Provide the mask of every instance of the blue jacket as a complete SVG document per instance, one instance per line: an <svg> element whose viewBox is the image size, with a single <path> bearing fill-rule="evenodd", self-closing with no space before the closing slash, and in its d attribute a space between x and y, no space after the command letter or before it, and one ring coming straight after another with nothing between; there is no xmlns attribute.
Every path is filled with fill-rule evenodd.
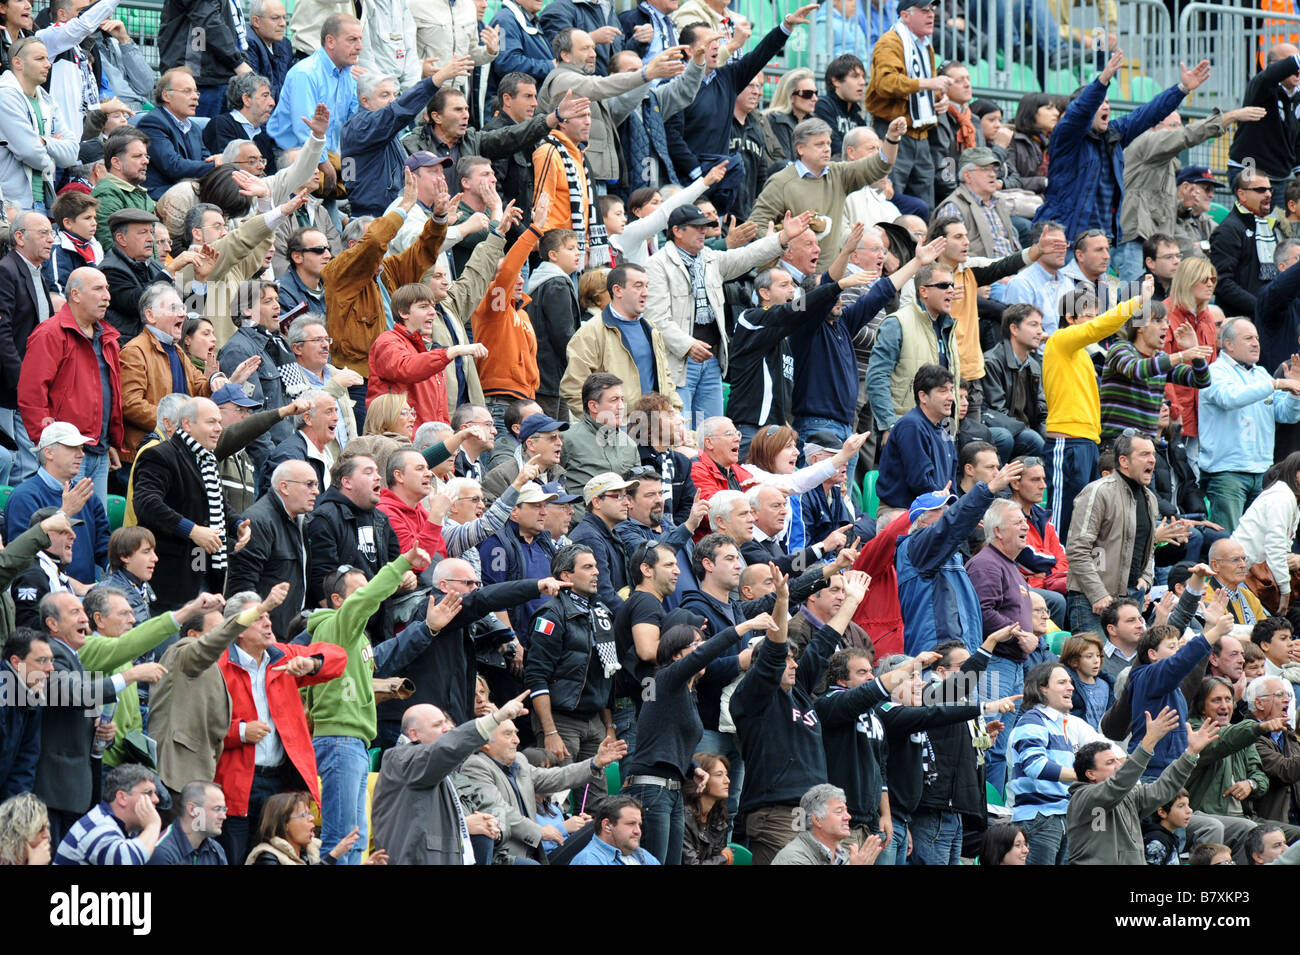
<svg viewBox="0 0 1300 955"><path fill-rule="evenodd" d="M517 580L550 576L550 559L554 557L557 548L549 533L544 532L534 537L532 553L546 555L545 567L529 565L517 523L510 519L501 530L485 538L478 547L482 570L481 575L485 585ZM532 616L550 599L542 594L511 607L509 611L511 622L517 634L526 635Z"/></svg>
<svg viewBox="0 0 1300 955"><path fill-rule="evenodd" d="M555 36L564 29L572 27L590 33L603 26L611 26L620 32L612 43L596 46L597 60L595 74L601 76L608 75L610 58L625 48L621 25L611 5L610 12L607 17L600 4L594 0L579 2L572 0L551 0L538 12L539 27L545 36L548 50Z"/></svg>
<svg viewBox="0 0 1300 955"><path fill-rule="evenodd" d="M188 133L184 133L165 108L160 108L139 115L135 125L150 138L148 167L144 186L155 202L171 186L184 179L198 179L215 167L210 163L204 161L209 153L203 142L200 127L192 121Z"/></svg>
<svg viewBox="0 0 1300 955"><path fill-rule="evenodd" d="M573 857L569 864L573 866L586 865L621 865L619 850L600 839L593 837L584 849ZM638 848L632 855L638 860L639 864L649 866L658 866L662 864L655 857L644 849Z"/></svg>
<svg viewBox="0 0 1300 955"><path fill-rule="evenodd" d="M64 569L69 576L85 584L94 584L100 576L99 569L106 565L110 530L104 504L93 495L76 516L84 522L74 527L75 537L72 560ZM5 508L6 540L12 541L28 529L31 516L42 507L62 507L62 490L53 486L54 479L43 469L14 489Z"/></svg>
<svg viewBox="0 0 1300 955"><path fill-rule="evenodd" d="M962 640L973 654L983 640L982 615L978 597L966 573L959 551L960 544L971 535L995 497L985 482L980 482L933 524L899 538L895 559L900 602L904 619L905 653L914 656L949 640Z"/></svg>
<svg viewBox="0 0 1300 955"><path fill-rule="evenodd" d="M1131 737L1128 751L1133 752L1144 736L1146 713L1157 714L1166 706L1177 709L1179 724L1158 743L1142 778L1159 776L1163 769L1178 758L1187 748L1187 704L1180 688L1181 682L1199 663L1210 655L1212 647L1203 635L1198 634L1172 656L1158 662L1132 667L1126 689L1131 705Z"/></svg>
<svg viewBox="0 0 1300 955"><path fill-rule="evenodd" d="M1098 137L1090 132L1094 116L1107 96L1107 88L1094 79L1069 106L1053 131L1048 152L1051 171L1048 188L1034 221L1057 220L1065 225L1067 238L1073 240L1078 233L1089 228L1100 228L1112 236L1112 247L1117 246L1122 240L1119 224L1119 211L1123 194L1124 148L1178 107L1185 95L1176 85L1165 90L1148 103L1124 117L1111 120L1105 133ZM1114 181L1111 209L1098 209L1096 201L1102 190L1103 165L1108 165Z"/></svg>
<svg viewBox="0 0 1300 955"><path fill-rule="evenodd" d="M285 77L293 64L293 50L290 40L285 38L268 47L264 41L251 31L248 37L248 47L245 52L247 61L255 73L269 79L272 96L278 101Z"/></svg>
<svg viewBox="0 0 1300 955"><path fill-rule="evenodd" d="M614 531L610 530L598 516L588 512L568 535L572 543L585 545L593 551L599 570L598 599L613 611L617 611L625 599L617 592L628 585L628 552L622 539Z"/></svg>
<svg viewBox="0 0 1300 955"><path fill-rule="evenodd" d="M7 661L0 661L0 693L3 697L3 703L0 707L0 801L34 789L36 770L41 748L41 724L43 707L21 705L17 697L20 687L26 692L22 679Z"/></svg>
<svg viewBox="0 0 1300 955"><path fill-rule="evenodd" d="M427 104L436 89L432 77L421 80L388 106L378 110L359 109L343 126L340 141L345 173L349 170L354 177L346 183L353 215L383 215L388 205L402 193L404 166L407 156L398 136Z"/></svg>
<svg viewBox="0 0 1300 955"><path fill-rule="evenodd" d="M941 490L950 481L955 483L957 474L957 452L952 433L941 424L933 425L918 406L902 416L891 431L881 457L877 490L879 501L892 507L908 508L916 497L928 492Z"/></svg>
<svg viewBox="0 0 1300 955"><path fill-rule="evenodd" d="M539 88L546 77L554 68L552 47L548 36L539 29L529 32L520 22L518 17L510 7L504 4L491 23L500 33L499 53L492 63L490 74L489 98L495 95L496 87L500 79L511 72L520 72L532 76ZM524 17L535 22L529 26L535 26L536 18L519 9Z"/></svg>
<svg viewBox="0 0 1300 955"><path fill-rule="evenodd" d="M153 866L182 865L204 865L223 866L227 865L227 858L223 847L213 838L205 838L196 849L192 849L188 835L174 822L168 829L157 845L147 864Z"/></svg>
<svg viewBox="0 0 1300 955"><path fill-rule="evenodd" d="M1023 822L1040 815L1065 815L1069 806L1068 785L1060 779L1060 769L1073 767L1074 750L1064 732L1063 724L1052 719L1040 705L1019 716L1009 739L1006 758L1010 768L1007 784L1008 796L1014 796L1013 821Z"/></svg>
<svg viewBox="0 0 1300 955"><path fill-rule="evenodd" d="M1277 277L1262 286L1256 295L1255 322L1260 338L1260 364L1271 373L1292 356L1296 349L1297 339L1300 335L1300 268L1293 267L1279 273Z"/></svg>

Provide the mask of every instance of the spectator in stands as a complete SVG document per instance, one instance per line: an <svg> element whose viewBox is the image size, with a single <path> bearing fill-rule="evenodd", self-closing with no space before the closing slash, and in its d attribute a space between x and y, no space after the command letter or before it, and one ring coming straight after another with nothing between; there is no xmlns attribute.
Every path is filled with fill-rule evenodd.
<svg viewBox="0 0 1300 955"><path fill-rule="evenodd" d="M544 0L505 0L492 22L500 37L500 49L491 66L491 82L499 94L505 97L504 78L514 72L532 77L535 86L540 85L555 67L553 51L548 36L542 32L538 16Z"/></svg>
<svg viewBox="0 0 1300 955"><path fill-rule="evenodd" d="M1003 293L1003 301L1010 304L1030 304L1038 308L1043 317L1043 332L1048 335L1056 331L1061 319L1058 310L1062 295L1074 290L1074 282L1063 271L1068 246L1065 240L1064 225L1053 220L1037 221L1030 231L1030 240L1046 251L1038 259L1009 280Z"/></svg>
<svg viewBox="0 0 1300 955"><path fill-rule="evenodd" d="M405 551L418 544L431 554L447 554L439 524L434 522L422 502L430 490L430 470L422 454L411 448L402 448L388 456L384 469L386 487L381 493L378 507L387 516L398 539L398 546Z"/></svg>
<svg viewBox="0 0 1300 955"><path fill-rule="evenodd" d="M487 533L473 554L472 562L482 566L482 578L486 584L499 584L509 581L547 577L558 546L545 529L548 505L555 500L555 495L547 492L529 478L536 466L527 465L494 506L512 501L509 519L497 530ZM546 601L544 596L535 594L500 615L503 624L514 627L517 633L526 633L534 615Z"/></svg>
<svg viewBox="0 0 1300 955"><path fill-rule="evenodd" d="M1271 466L1276 424L1300 422L1300 361L1288 361L1283 367L1284 377L1272 378L1269 370L1260 364L1260 335L1248 319L1235 318L1226 322L1222 330L1220 356L1210 365L1210 385L1201 393L1198 414L1200 438L1199 464L1203 483L1216 522L1229 532L1235 529L1244 511L1261 491L1264 472Z"/></svg>
<svg viewBox="0 0 1300 955"><path fill-rule="evenodd" d="M252 35L247 37L247 47L244 52L246 60L254 73L267 78L272 99L278 100L284 80L293 63L293 51L289 41L285 38L287 19L285 7L279 0L251 0L248 10L248 21L252 29Z"/></svg>
<svg viewBox="0 0 1300 955"><path fill-rule="evenodd" d="M312 797L308 792L288 791L271 795L266 801L245 865L331 865L348 852L359 836L356 830L322 857L322 841L314 836ZM372 859L387 855L381 850L377 850Z"/></svg>
<svg viewBox="0 0 1300 955"><path fill-rule="evenodd" d="M1090 631L1067 639L1061 649L1060 662L1071 671L1074 688L1071 714L1084 720L1095 729L1100 729L1102 717L1116 702L1113 676L1102 667L1106 658L1106 645L1099 636Z"/></svg>
<svg viewBox="0 0 1300 955"><path fill-rule="evenodd" d="M0 422L17 443L16 469L13 475L14 484L33 473L36 466L31 439L18 412L17 391L29 338L34 330L56 312L51 294L53 287L42 269L50 257L54 241L54 234L47 219L38 212L22 212L15 216L11 228L11 250L0 262L0 337Z"/></svg>
<svg viewBox="0 0 1300 955"><path fill-rule="evenodd" d="M1290 43L1278 43L1264 51L1264 68L1249 79L1242 101L1244 107L1262 107L1266 111L1258 123L1239 126L1230 148L1228 168L1231 180L1236 180L1248 164L1264 177L1281 182L1291 177L1300 160L1300 122L1288 108L1300 83L1300 49Z"/></svg>
<svg viewBox="0 0 1300 955"><path fill-rule="evenodd" d="M951 431L943 425L952 418L954 410L953 375L947 369L935 364L925 364L918 369L911 387L917 406L897 420L882 454L877 492L881 501L891 507L906 507L918 496L951 484L957 477L957 454Z"/></svg>
<svg viewBox="0 0 1300 955"><path fill-rule="evenodd" d="M1256 622L1269 616L1263 605L1248 584L1249 570L1243 546L1237 541L1230 538L1217 540L1209 548L1209 563L1212 574L1207 583L1207 599L1220 589L1228 594L1228 611L1237 625L1252 625Z"/></svg>
<svg viewBox="0 0 1300 955"><path fill-rule="evenodd" d="M1278 273L1274 258L1275 247L1286 236L1273 212L1273 187L1267 175L1257 169L1252 176L1244 172L1237 176L1234 187L1236 203L1210 239L1209 257L1216 269L1219 280L1215 301L1232 316L1254 316L1257 296Z"/></svg>
<svg viewBox="0 0 1300 955"><path fill-rule="evenodd" d="M146 287L159 282L172 283L174 276L153 257L155 248L154 228L159 221L153 212L126 206L108 217L106 227L111 236L111 242L100 267L107 278L111 297L107 317L110 324L129 342L143 332L139 303Z"/></svg>
<svg viewBox="0 0 1300 955"><path fill-rule="evenodd" d="M312 116L317 104L322 103L329 108L329 126L325 138L327 152L340 154L341 131L348 120L360 110L356 82L351 71L359 59L362 45L362 26L356 18L346 13L332 13L326 18L319 31L320 46L290 68L285 76L274 111L267 125L267 132L281 149L304 147L310 134L306 118ZM308 31L311 40L315 40L314 31ZM326 155L321 155L321 163L326 165ZM295 23L295 39L299 31ZM332 181L327 173L326 184Z"/></svg>
<svg viewBox="0 0 1300 955"><path fill-rule="evenodd" d="M1005 459L1020 455L1038 455L1044 450L1047 406L1043 390L1041 361L1038 356L1039 343L1043 336L1043 314L1032 304L1009 305L1002 313L1002 340L984 356L983 401L982 418L989 426L999 450L999 457Z"/></svg>
<svg viewBox="0 0 1300 955"><path fill-rule="evenodd" d="M281 379L287 396L300 397L309 390L322 389L335 398L341 411L341 418L335 432L335 438L343 448L358 432L358 422L353 410L352 387L362 385L362 377L350 369L337 367L330 363L330 345L332 340L319 316L308 314L295 320L285 336L297 363L281 371Z"/></svg>
<svg viewBox="0 0 1300 955"><path fill-rule="evenodd" d="M892 182L886 176L857 190L846 197L845 224L850 227L858 223L868 226L879 223L892 223L900 216L900 205L893 200L898 200L904 204L908 198L895 193ZM843 147L845 162L852 162L878 153L881 148L881 139L870 126L858 127L846 134Z"/></svg>
<svg viewBox="0 0 1300 955"><path fill-rule="evenodd" d="M1020 180L1021 188L1040 196L1046 192L1048 166L1045 158L1051 134L1061 116L1050 94L1030 92L1022 95L1015 110L1013 139L1009 148L1009 167Z"/></svg>
<svg viewBox="0 0 1300 955"><path fill-rule="evenodd" d="M225 852L215 837L220 835L226 815L222 790L214 782L194 781L187 784L179 795L175 820L157 845L148 865L228 865Z"/></svg>
<svg viewBox="0 0 1300 955"><path fill-rule="evenodd" d="M309 463L314 472L319 491L329 487L331 470L335 457L331 449L340 415L337 401L325 391L313 389L302 393L297 400L306 404L307 408L295 419L298 426L289 437L277 444L261 464L258 475L258 488L264 495L271 487L271 475L275 468L286 461L299 460Z"/></svg>
<svg viewBox="0 0 1300 955"><path fill-rule="evenodd" d="M1020 826L1010 823L997 823L989 827L985 834L979 859L980 865L1026 865L1029 853L1029 847L1024 831Z"/></svg>
<svg viewBox="0 0 1300 955"><path fill-rule="evenodd" d="M103 250L95 238L98 201L83 192L67 190L51 206L50 219L56 229L57 234L50 258L41 266L55 293L62 294L64 280L75 268L83 266L97 266L103 261Z"/></svg>
<svg viewBox="0 0 1300 955"><path fill-rule="evenodd" d="M734 865L734 853L727 843L731 819L725 808L730 789L730 764L726 758L713 753L695 753L694 760L710 777L703 791L695 793L688 787L682 791L685 807L682 865Z"/></svg>
<svg viewBox="0 0 1300 955"><path fill-rule="evenodd" d="M998 197L1001 163L990 147L974 147L960 152L957 168L960 185L935 212L935 217L956 217L961 219L970 238L969 254L979 258L1000 259L1020 250L1021 244L1008 204Z"/></svg>
<svg viewBox="0 0 1300 955"><path fill-rule="evenodd" d="M599 577L598 591L600 600L611 612L616 612L624 600L622 593L628 587L628 566L629 556L626 546L613 529L628 518L628 493L636 489L638 481L623 481L617 473L607 472L594 475L582 488L587 512L569 534L573 543L585 545L595 556Z"/></svg>
<svg viewBox="0 0 1300 955"><path fill-rule="evenodd" d="M67 576L66 569L71 560L75 541L72 528L50 531L49 542L35 556L36 560L14 578L8 589L11 599L5 603L14 608L14 620L18 626L39 627L40 602L49 594L74 593L79 596L87 591L90 585L75 581ZM47 506L35 512L30 518L29 527L35 527L56 511ZM75 526L81 524L80 519L72 518L68 523L76 522Z"/></svg>
<svg viewBox="0 0 1300 955"><path fill-rule="evenodd" d="M1141 611L1141 603L1130 597L1117 597L1108 604L1099 617L1100 633L1105 637L1103 671L1118 683L1120 675L1134 663L1141 640L1147 629Z"/></svg>
<svg viewBox="0 0 1300 955"><path fill-rule="evenodd" d="M1068 622L1065 594L1068 569L1068 559L1047 509L1041 505L1046 487L1045 466L1041 458L1027 456L1020 459L1025 468L1020 477L1011 483L1012 497L1020 506L1029 525L1026 545L1033 551L1034 567L1022 569L1032 593L1038 594L1047 603L1052 621Z"/></svg>
<svg viewBox="0 0 1300 955"><path fill-rule="evenodd" d="M1291 811L1300 805L1300 776L1295 767L1300 765L1300 741L1295 734L1284 729L1265 731L1254 744L1262 769L1268 780L1266 792L1253 794L1252 807L1258 818L1288 823ZM1245 690L1245 702L1253 717L1262 724L1275 720L1287 721L1293 697L1285 680L1279 677L1266 676L1250 681Z"/></svg>
<svg viewBox="0 0 1300 955"><path fill-rule="evenodd" d="M400 552L395 534L384 512L377 508L383 484L381 473L374 459L366 455L346 454L334 463L330 487L317 498L306 528L309 558L306 603L309 607L319 606L327 598L322 589L325 578L342 566L357 567L371 580L382 567L396 559ZM386 603L372 635L380 639L392 632L392 612Z"/></svg>
<svg viewBox="0 0 1300 955"><path fill-rule="evenodd" d="M156 202L168 188L184 179L197 179L223 162L220 154L213 155L204 144L200 130L191 120L199 111L201 96L193 71L187 66L180 65L167 69L160 77L154 92L154 101L160 107L151 113L143 114L136 127L148 136L149 162L144 186ZM214 115L219 110L220 96L226 87L224 81L216 89L215 100L208 115Z"/></svg>
<svg viewBox="0 0 1300 955"><path fill-rule="evenodd" d="M9 688L8 704L0 712L0 725L4 726L0 746L0 793L5 799L34 790L41 745L41 728L47 682L54 667L51 645L41 632L30 628L22 628L10 633L5 642L0 667Z"/></svg>
<svg viewBox="0 0 1300 955"><path fill-rule="evenodd" d="M7 198L24 209L46 212L53 206L55 170L77 163L77 142L51 95L43 88L51 69L49 54L43 41L25 36L9 47L10 66L0 83L0 134L7 143L0 151L0 187Z"/></svg>
<svg viewBox="0 0 1300 955"><path fill-rule="evenodd" d="M1245 850L1248 864L1255 865L1270 864L1280 859L1287 850L1286 839L1280 827L1269 825L1261 825L1252 830L1247 838Z"/></svg>
<svg viewBox="0 0 1300 955"><path fill-rule="evenodd" d="M326 235L318 230L309 227L294 230L286 242L286 253L289 267L279 278L279 297L282 311L286 312L301 303L306 305L309 314L323 317L326 313L322 273L332 256Z"/></svg>
<svg viewBox="0 0 1300 955"><path fill-rule="evenodd" d="M125 208L135 208L147 212L153 212L154 202L144 186L149 158L149 138L133 126L126 125L115 130L104 143L105 174L95 185L91 192L92 198L98 199L96 239L105 250L111 250L114 245L109 220L113 214Z"/></svg>
<svg viewBox="0 0 1300 955"><path fill-rule="evenodd" d="M138 764L126 764L109 771L104 784L104 801L94 807L71 827L59 845L55 860L55 865L146 865L160 838L161 821L156 808L158 802L157 779L152 771Z"/></svg>
<svg viewBox="0 0 1300 955"><path fill-rule="evenodd" d="M867 83L866 70L860 55L870 55L853 47L845 48L838 42L831 48L835 56L826 67L825 84L827 95L816 100L813 114L830 127L832 155L840 155L843 150L843 138L851 129L868 125L868 118L861 105ZM819 10L817 19L823 19L824 7ZM843 20L838 18L836 34ZM859 45L865 47L864 39Z"/></svg>
<svg viewBox="0 0 1300 955"><path fill-rule="evenodd" d="M565 473L565 487L571 493L583 493L585 487L595 476L611 472L622 474L637 466L639 458L635 443L626 433L626 419L623 380L605 371L597 371L583 379L581 395L586 411L565 437L561 460Z"/></svg>
<svg viewBox="0 0 1300 955"><path fill-rule="evenodd" d="M1180 249L1185 257L1209 255L1212 235L1217 227L1215 220L1208 215L1218 184L1208 167L1198 166L1186 166L1179 171L1176 177L1176 222L1173 233L1178 241Z"/></svg>
<svg viewBox="0 0 1300 955"><path fill-rule="evenodd" d="M1165 336L1164 350L1172 354L1178 349L1174 334L1185 324L1194 331L1197 343L1211 350L1205 361L1212 363L1217 357L1218 330L1208 307L1217 283L1217 274L1212 264L1202 256L1188 258L1184 266L1176 242L1168 237L1155 236L1157 257L1147 257L1148 271L1161 255L1166 263L1170 255L1174 256L1175 267L1170 278L1165 283L1168 288L1169 328ZM1181 433L1187 439L1188 459L1195 463L1199 450L1199 390L1180 386L1170 388L1171 417L1181 422Z"/></svg>
<svg viewBox="0 0 1300 955"><path fill-rule="evenodd" d="M492 469L485 477L482 483L484 494L489 503L497 499L516 478L525 464L535 458L542 475L549 480L557 478L563 474L560 463L564 442L563 432L568 431L570 426L567 422L558 421L543 414L535 414L524 418L519 427L520 445L512 456Z"/></svg>
<svg viewBox="0 0 1300 955"><path fill-rule="evenodd" d="M1111 258L1110 237L1099 229L1086 229L1076 235L1071 245L1074 260L1066 265L1061 274L1075 283L1076 289L1080 287L1092 293L1097 301L1099 310L1106 311L1118 302L1119 285L1108 273Z"/></svg>
<svg viewBox="0 0 1300 955"><path fill-rule="evenodd" d="M47 810L40 800L29 792L22 792L0 803L0 865L48 865L51 861L51 836Z"/></svg>
<svg viewBox="0 0 1300 955"><path fill-rule="evenodd" d="M884 846L883 839L870 835L861 843L850 841L847 849L842 842L850 836L851 814L847 808L844 791L827 783L812 787L801 799L798 810L801 818L807 821L792 841L785 846L772 860L772 865L872 865Z"/></svg>
<svg viewBox="0 0 1300 955"><path fill-rule="evenodd" d="M1185 257L1178 241L1173 235L1162 233L1153 233L1143 240L1141 250L1144 272L1152 274L1155 279L1155 298L1162 300L1170 298L1172 283L1178 266Z"/></svg>
<svg viewBox="0 0 1300 955"><path fill-rule="evenodd" d="M656 866L661 864L655 856L640 846L642 831L642 809L635 797L620 795L601 800L594 815L595 832L588 845L571 860L570 865L627 865Z"/></svg>
<svg viewBox="0 0 1300 955"><path fill-rule="evenodd" d="M767 146L768 163L775 164L794 161L796 157L791 140L794 127L802 121L813 116L816 104L819 97L816 80L811 70L802 67L785 71L775 89L768 109L763 112L762 119Z"/></svg>
<svg viewBox="0 0 1300 955"><path fill-rule="evenodd" d="M251 141L257 149L250 160L243 161L247 171L255 175L273 175L277 170L276 155L277 147L264 128L276 102L268 78L249 72L231 79L225 98L226 104L231 111L213 117L204 128L202 135L204 144L211 153L223 153L233 141Z"/></svg>

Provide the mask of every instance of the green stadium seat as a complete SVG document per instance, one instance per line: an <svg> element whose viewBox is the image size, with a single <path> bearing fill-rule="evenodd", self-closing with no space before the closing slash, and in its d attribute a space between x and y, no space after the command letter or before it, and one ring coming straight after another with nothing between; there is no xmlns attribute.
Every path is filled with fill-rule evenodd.
<svg viewBox="0 0 1300 955"><path fill-rule="evenodd" d="M1066 640L1072 635L1070 631L1062 630L1058 630L1047 634L1046 639L1047 646L1050 651L1058 656L1060 655Z"/></svg>
<svg viewBox="0 0 1300 955"><path fill-rule="evenodd" d="M111 532L120 528L124 525L126 509L126 500L124 496L110 494L107 498L107 514Z"/></svg>
<svg viewBox="0 0 1300 955"><path fill-rule="evenodd" d="M1129 101L1136 103L1145 103L1155 98L1162 90L1161 86L1154 78L1139 74L1132 76L1129 82Z"/></svg>
<svg viewBox="0 0 1300 955"><path fill-rule="evenodd" d="M733 855L733 865L738 866L752 866L752 854L749 849L741 845L734 843L729 843L728 846L732 851Z"/></svg>
<svg viewBox="0 0 1300 955"><path fill-rule="evenodd" d="M1005 800L1002 794L990 783L986 781L986 801L989 805L998 806L1005 806Z"/></svg>
<svg viewBox="0 0 1300 955"><path fill-rule="evenodd" d="M7 507L7 502L14 489L13 486L4 485L0 485L0 513L2 513L6 505Z"/></svg>
<svg viewBox="0 0 1300 955"><path fill-rule="evenodd" d="M1010 76L1010 88L1018 92L1041 92L1041 87L1033 69L1027 65L1019 63L1011 63L1008 69Z"/></svg>
<svg viewBox="0 0 1300 955"><path fill-rule="evenodd" d="M1077 75L1071 70L1067 69L1051 70L1046 77L1044 93L1060 95L1069 95L1080 85Z"/></svg>
<svg viewBox="0 0 1300 955"><path fill-rule="evenodd" d="M379 746L368 750L369 764L369 771L376 774L380 769L383 750Z"/></svg>
<svg viewBox="0 0 1300 955"><path fill-rule="evenodd" d="M731 387L730 383L724 382L722 384L722 389L724 402L724 406L723 410L725 415L729 402L729 398Z"/></svg>
<svg viewBox="0 0 1300 955"><path fill-rule="evenodd" d="M870 517L875 518L879 508L879 499L876 492L876 486L878 478L878 471L872 470L865 475L862 488L862 508Z"/></svg>
<svg viewBox="0 0 1300 955"><path fill-rule="evenodd" d="M1229 208L1217 203L1212 203L1208 211L1208 215L1213 219L1216 224L1221 224L1230 212Z"/></svg>
<svg viewBox="0 0 1300 955"><path fill-rule="evenodd" d="M993 85L993 70L988 61L980 60L970 67L971 82L973 86L987 88Z"/></svg>
<svg viewBox="0 0 1300 955"><path fill-rule="evenodd" d="M617 795L621 790L621 771L619 762L615 761L607 766L605 770L607 789L608 795Z"/></svg>

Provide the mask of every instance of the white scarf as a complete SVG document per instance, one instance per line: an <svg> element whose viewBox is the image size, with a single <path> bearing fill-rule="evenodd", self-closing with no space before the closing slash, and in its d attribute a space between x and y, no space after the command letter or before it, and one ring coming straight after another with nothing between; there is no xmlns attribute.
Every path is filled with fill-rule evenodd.
<svg viewBox="0 0 1300 955"><path fill-rule="evenodd" d="M921 40L916 37L899 20L892 28L898 35L902 41L905 63L908 77L916 79L932 77L932 66L929 53L929 39ZM911 127L915 129L926 128L937 124L933 92L926 90L920 90L908 97L908 111Z"/></svg>
<svg viewBox="0 0 1300 955"><path fill-rule="evenodd" d="M505 0L502 4L502 8L512 13L525 33L529 35L535 35L539 32L539 28L536 23L531 21L528 15L512 0Z"/></svg>

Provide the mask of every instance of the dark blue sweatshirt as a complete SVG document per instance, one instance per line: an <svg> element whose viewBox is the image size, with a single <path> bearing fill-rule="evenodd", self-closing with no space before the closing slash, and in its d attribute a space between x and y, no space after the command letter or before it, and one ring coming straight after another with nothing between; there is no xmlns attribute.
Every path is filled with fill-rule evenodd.
<svg viewBox="0 0 1300 955"><path fill-rule="evenodd" d="M941 424L935 426L917 406L905 414L890 431L889 438L882 453L877 484L877 494L881 502L892 507L908 508L916 497L932 491L940 491L949 481L956 482L957 460L956 446L951 432Z"/></svg>

